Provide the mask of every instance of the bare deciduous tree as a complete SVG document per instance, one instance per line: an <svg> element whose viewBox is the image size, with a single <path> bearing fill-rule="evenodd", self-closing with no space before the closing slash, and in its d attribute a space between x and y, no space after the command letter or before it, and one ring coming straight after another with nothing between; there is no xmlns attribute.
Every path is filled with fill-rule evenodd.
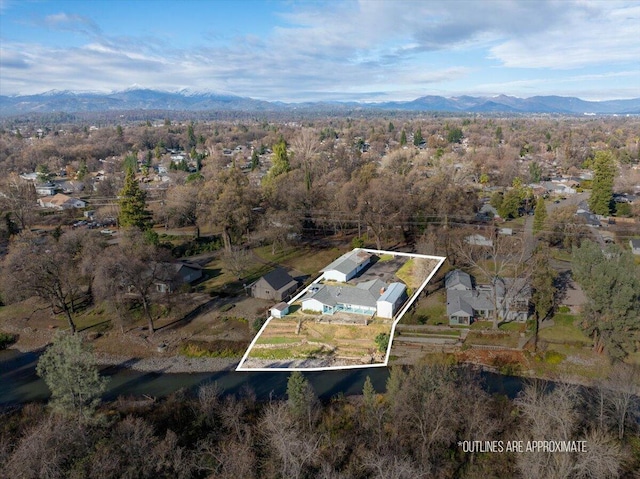
<svg viewBox="0 0 640 479"><path fill-rule="evenodd" d="M518 236L509 236L500 234L494 229L490 229L481 243L469 236L458 240L456 246L458 258L469 267L479 271L491 287L491 300L493 304L492 321L495 330L501 321L509 321L508 316L511 303L510 299L515 299L529 288L528 282L532 271L532 265L522 237Z"/></svg>

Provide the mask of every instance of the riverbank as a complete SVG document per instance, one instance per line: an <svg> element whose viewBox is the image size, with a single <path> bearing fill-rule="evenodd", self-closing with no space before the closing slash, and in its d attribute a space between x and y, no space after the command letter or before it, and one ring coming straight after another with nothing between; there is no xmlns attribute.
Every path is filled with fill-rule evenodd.
<svg viewBox="0 0 640 479"><path fill-rule="evenodd" d="M158 356L142 358L114 356L102 353L96 353L97 365L104 366L123 367L129 369L142 372L167 373L204 373L224 371L234 371L238 365L240 360L239 358L192 358L180 355L163 357Z"/></svg>
<svg viewBox="0 0 640 479"><path fill-rule="evenodd" d="M106 367L126 368L135 371L143 372L166 373L205 373L236 370L241 358L194 358L178 355L155 356L141 357L108 354L101 352L95 352L96 361L99 366ZM26 346L17 344L7 348L23 354L30 353L41 353L46 346Z"/></svg>

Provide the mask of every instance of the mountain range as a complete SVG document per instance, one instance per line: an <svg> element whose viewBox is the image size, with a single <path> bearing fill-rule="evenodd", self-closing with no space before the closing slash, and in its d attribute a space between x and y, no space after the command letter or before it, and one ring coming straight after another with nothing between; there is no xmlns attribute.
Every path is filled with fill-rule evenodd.
<svg viewBox="0 0 640 479"><path fill-rule="evenodd" d="M426 96L410 101L399 101L372 103L346 102L316 102L294 103L270 102L232 95L184 90L171 92L143 89L129 89L111 93L92 93L55 90L40 94L17 96L0 96L0 115L5 116L31 113L124 111L139 110L200 111L285 112L293 109L297 111L312 110L342 111L365 110L381 110L474 113L506 113L515 114L538 113L582 115L587 114L640 114L640 98L620 100L588 101L574 97L552 96L536 96L525 98L502 95L491 97L460 96L456 97Z"/></svg>

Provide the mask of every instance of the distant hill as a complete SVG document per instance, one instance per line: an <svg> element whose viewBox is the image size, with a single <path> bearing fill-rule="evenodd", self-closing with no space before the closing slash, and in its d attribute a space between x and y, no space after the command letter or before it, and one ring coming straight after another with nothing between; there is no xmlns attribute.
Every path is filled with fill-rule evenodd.
<svg viewBox="0 0 640 479"><path fill-rule="evenodd" d="M640 98L626 100L588 101L573 97L549 96L536 96L524 99L510 96L482 97L462 96L458 97L424 96L411 101L371 103L343 102L316 102L294 103L270 102L232 95L184 90L177 92L167 92L145 89L131 89L112 93L86 93L55 90L41 94L21 96L0 96L0 116L32 113L71 112L94 112L140 110L201 111L283 112L294 109L298 111L313 110L331 111L350 110L382 110L487 113L501 113L614 114L640 114Z"/></svg>

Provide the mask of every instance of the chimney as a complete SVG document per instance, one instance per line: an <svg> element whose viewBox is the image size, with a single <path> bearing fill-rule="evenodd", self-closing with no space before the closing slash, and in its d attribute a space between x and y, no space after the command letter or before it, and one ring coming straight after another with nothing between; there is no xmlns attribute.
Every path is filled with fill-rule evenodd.
<svg viewBox="0 0 640 479"><path fill-rule="evenodd" d="M380 290L380 295L384 294L386 288L384 287L383 286Z"/></svg>

